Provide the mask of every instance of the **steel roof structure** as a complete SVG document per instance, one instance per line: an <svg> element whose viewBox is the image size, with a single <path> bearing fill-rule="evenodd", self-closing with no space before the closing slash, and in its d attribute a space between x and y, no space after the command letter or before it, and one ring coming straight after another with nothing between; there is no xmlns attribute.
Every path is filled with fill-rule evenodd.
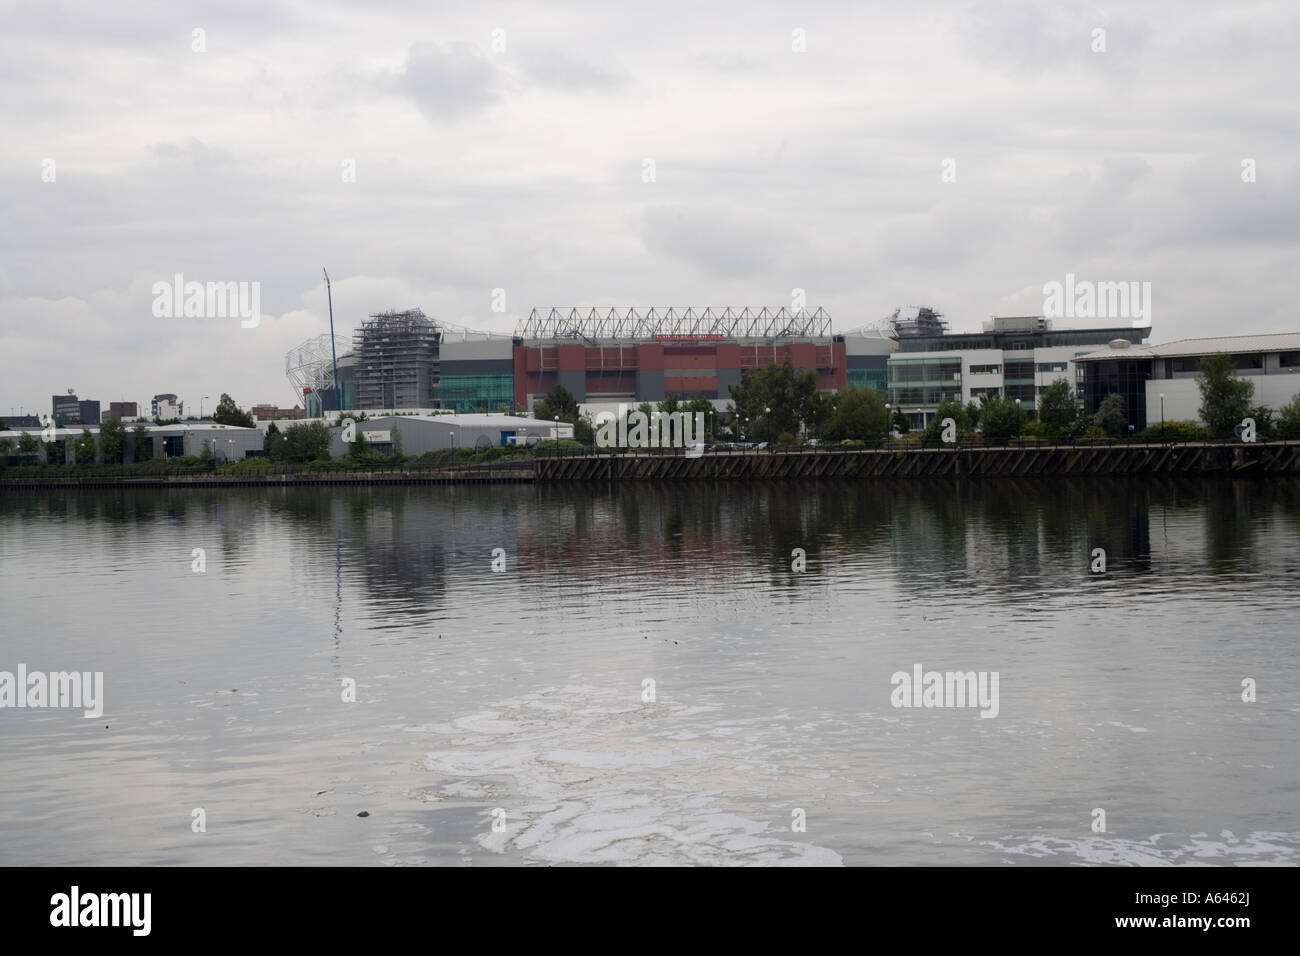
<svg viewBox="0 0 1300 956"><path fill-rule="evenodd" d="M821 307L815 310L762 307L652 307L648 308L626 307L551 307L534 309L517 327L516 337L528 340L580 339L593 344L600 341L652 341L665 337L727 339L827 338L831 336L831 318Z"/></svg>

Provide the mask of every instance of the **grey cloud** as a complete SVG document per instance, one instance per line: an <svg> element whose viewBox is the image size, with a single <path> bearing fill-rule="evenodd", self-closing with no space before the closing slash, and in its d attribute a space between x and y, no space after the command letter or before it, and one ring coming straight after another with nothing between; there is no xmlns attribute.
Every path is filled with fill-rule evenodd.
<svg viewBox="0 0 1300 956"><path fill-rule="evenodd" d="M503 80L499 71L473 43L454 42L449 44L417 43L409 48L405 64L398 78L399 89L411 98L427 119L436 124L455 122L493 105L500 98Z"/></svg>

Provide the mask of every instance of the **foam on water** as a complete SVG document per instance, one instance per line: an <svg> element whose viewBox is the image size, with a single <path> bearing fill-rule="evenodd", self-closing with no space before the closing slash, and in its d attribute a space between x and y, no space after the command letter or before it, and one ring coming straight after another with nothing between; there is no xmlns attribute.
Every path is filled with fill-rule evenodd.
<svg viewBox="0 0 1300 956"><path fill-rule="evenodd" d="M636 705L606 688L568 686L535 692L429 730L443 737L443 746L427 755L426 768L446 779L446 794L473 792L475 779L510 780L510 786L498 796L508 824L503 832L492 832L488 817L477 843L497 853L518 853L530 861L553 863L603 863L651 865L736 864L841 865L839 853L800 840L771 808L783 805L782 794L809 796L827 785L804 770L741 759L758 751L751 721L683 726L681 718L702 716L717 708L664 703Z"/></svg>
<svg viewBox="0 0 1300 956"><path fill-rule="evenodd" d="M1049 861L1054 865L1072 864L1146 866L1217 866L1300 865L1300 833L1254 832L1241 838L1224 829L1216 840L1203 833L1191 834L1184 840L1164 846L1158 844L1172 834L1157 834L1145 840L1135 840L1099 835L1083 839L1039 836L1020 842L980 841L984 845L1004 853Z"/></svg>

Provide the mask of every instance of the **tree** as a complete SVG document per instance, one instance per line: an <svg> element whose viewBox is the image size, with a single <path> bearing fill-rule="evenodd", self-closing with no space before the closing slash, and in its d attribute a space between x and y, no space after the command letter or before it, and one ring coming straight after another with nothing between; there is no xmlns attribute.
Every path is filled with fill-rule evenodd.
<svg viewBox="0 0 1300 956"><path fill-rule="evenodd" d="M1208 426L1215 437L1232 437L1235 428L1249 413L1254 391L1253 383L1236 378L1233 359L1227 353L1217 353L1202 358L1198 364L1199 378L1196 382L1202 398L1199 412L1200 418Z"/></svg>
<svg viewBox="0 0 1300 956"><path fill-rule="evenodd" d="M142 424L137 424L131 430L132 437L133 461L151 460L153 451L153 443L148 428Z"/></svg>
<svg viewBox="0 0 1300 956"><path fill-rule="evenodd" d="M658 403L657 407L659 412L666 414L674 414L678 412L681 404L678 397L675 393L669 393L664 400Z"/></svg>
<svg viewBox="0 0 1300 956"><path fill-rule="evenodd" d="M830 417L822 431L823 437L833 441L841 441L849 439L878 442L887 435L890 425L890 415L885 406L884 396L878 390L867 387L849 386L837 393Z"/></svg>
<svg viewBox="0 0 1300 956"><path fill-rule="evenodd" d="M96 443L94 437L88 428L83 428L82 433L74 440L74 453L76 464L94 463L96 454Z"/></svg>
<svg viewBox="0 0 1300 956"><path fill-rule="evenodd" d="M106 463L122 463L126 440L126 427L120 420L110 420L101 424L99 434L99 449L102 460Z"/></svg>
<svg viewBox="0 0 1300 956"><path fill-rule="evenodd" d="M972 429L977 428L979 424L981 407L973 398L966 405L966 412Z"/></svg>
<svg viewBox="0 0 1300 956"><path fill-rule="evenodd" d="M906 414L900 409L893 409L892 422L892 428L901 435L906 435L910 430L910 422Z"/></svg>
<svg viewBox="0 0 1300 956"><path fill-rule="evenodd" d="M282 433L273 421L268 427L264 440L263 451L264 456L272 460L285 460L287 441L284 433Z"/></svg>
<svg viewBox="0 0 1300 956"><path fill-rule="evenodd" d="M9 438L0 439L0 467L7 465L7 459L15 447L15 443L13 439Z"/></svg>
<svg viewBox="0 0 1300 956"><path fill-rule="evenodd" d="M1127 428L1127 408L1124 398L1118 394L1110 394L1103 399L1095 416L1096 426L1112 437L1118 437L1124 434Z"/></svg>
<svg viewBox="0 0 1300 956"><path fill-rule="evenodd" d="M744 370L740 383L729 386L733 409L746 420L743 426L748 440L773 442L783 432L798 433L802 425L819 419L825 411L817 391L817 376L812 370L795 371L788 354L781 366L771 362L761 371L750 369Z"/></svg>
<svg viewBox="0 0 1300 956"><path fill-rule="evenodd" d="M1278 427L1279 436L1285 439L1300 439L1300 391L1294 397L1279 410Z"/></svg>
<svg viewBox="0 0 1300 956"><path fill-rule="evenodd" d="M1026 419L1025 412L1017 400L1002 396L992 395L983 404L980 413L981 432L986 441L999 442L1017 437L1022 433Z"/></svg>
<svg viewBox="0 0 1300 956"><path fill-rule="evenodd" d="M1055 437L1070 430L1078 415L1078 410L1073 390L1066 379L1060 377L1045 388L1040 396L1037 404L1038 418L1042 423L1046 434Z"/></svg>
<svg viewBox="0 0 1300 956"><path fill-rule="evenodd" d="M347 452L348 457L355 461L367 461L372 459L372 451L368 440L362 431L356 430Z"/></svg>
<svg viewBox="0 0 1300 956"><path fill-rule="evenodd" d="M536 405L535 416L539 419L553 422L557 416L564 422L572 423L576 422L578 414L578 404L572 393L563 386L558 384Z"/></svg>
<svg viewBox="0 0 1300 956"><path fill-rule="evenodd" d="M213 421L219 424L244 427L254 427L254 423L250 414L241 410L229 394L223 393L213 415Z"/></svg>
<svg viewBox="0 0 1300 956"><path fill-rule="evenodd" d="M20 462L27 463L38 454L40 447L40 442L32 433L24 431L20 436L18 440L18 448L20 456Z"/></svg>
<svg viewBox="0 0 1300 956"><path fill-rule="evenodd" d="M959 401L949 401L940 402L931 421L925 428L922 434L924 443L939 443L942 439L943 426L944 419L952 418L956 425L958 437L964 437L970 434L973 429L965 406Z"/></svg>
<svg viewBox="0 0 1300 956"><path fill-rule="evenodd" d="M296 462L304 462L330 458L331 432L322 421L313 421L309 423L300 423L289 427L283 434L284 441L283 456L285 460Z"/></svg>

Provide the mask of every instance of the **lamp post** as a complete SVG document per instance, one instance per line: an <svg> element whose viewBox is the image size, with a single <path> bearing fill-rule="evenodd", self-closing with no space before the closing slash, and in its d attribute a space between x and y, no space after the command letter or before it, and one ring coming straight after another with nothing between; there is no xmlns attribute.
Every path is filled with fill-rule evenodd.
<svg viewBox="0 0 1300 956"><path fill-rule="evenodd" d="M1165 419L1164 412L1164 401L1165 397L1164 393L1160 393L1159 395L1161 410L1161 416L1162 436L1163 434L1163 428Z"/></svg>
<svg viewBox="0 0 1300 956"><path fill-rule="evenodd" d="M210 396L202 396L201 399L200 415L200 419L202 419L204 414L204 403Z"/></svg>
<svg viewBox="0 0 1300 956"><path fill-rule="evenodd" d="M233 439L227 439L228 443L228 452L227 463L230 463L233 459Z"/></svg>

